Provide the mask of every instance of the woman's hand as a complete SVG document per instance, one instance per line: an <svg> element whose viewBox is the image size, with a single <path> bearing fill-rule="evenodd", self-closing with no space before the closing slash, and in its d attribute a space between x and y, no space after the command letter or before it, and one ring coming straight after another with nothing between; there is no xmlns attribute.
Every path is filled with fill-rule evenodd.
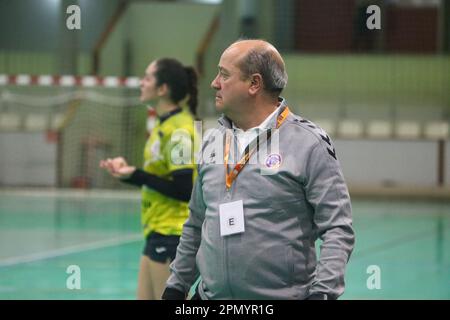
<svg viewBox="0 0 450 320"><path fill-rule="evenodd" d="M117 157L112 159L110 158L103 160L100 161L100 168L106 169L111 175L117 178L123 179L127 179L128 178L133 174L136 169L137 168L133 166L129 166L125 159L122 157Z"/></svg>

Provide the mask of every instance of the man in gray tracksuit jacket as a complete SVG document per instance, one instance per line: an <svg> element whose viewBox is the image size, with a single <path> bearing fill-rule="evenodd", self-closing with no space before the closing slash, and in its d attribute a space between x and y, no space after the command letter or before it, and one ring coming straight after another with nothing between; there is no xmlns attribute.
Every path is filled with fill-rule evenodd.
<svg viewBox="0 0 450 320"><path fill-rule="evenodd" d="M247 40L234 43L223 53L219 67L219 73L212 85L217 91L216 106L224 111L217 130L204 141L202 148L202 161L198 167L198 175L189 205L190 215L185 224L163 299L183 299L199 274L201 278L197 291L197 297L201 299L336 299L343 293L345 268L353 248L354 242L349 194L337 158L335 149L328 135L313 123L287 111L285 102L281 99L271 100L264 94L270 87L269 81L265 79L264 70L254 73L253 80L245 82L245 73L236 61L242 61L251 49L261 54L263 61L268 51L270 60L279 53L268 43L257 40ZM248 118L248 125L237 116L231 106L238 105L240 100L228 105L226 100L228 96L241 94L249 104L260 92L264 101L271 101L276 107L261 111L265 116L254 120L256 114ZM265 127L260 129L258 139L254 139L243 153L236 150L237 138L232 136L230 151L226 151L227 132L232 134L234 127L247 129L259 124L264 121ZM242 167L230 184L226 178L228 170L223 164L227 154L230 171L252 147L257 145L258 149ZM320 259L316 258L315 242L321 238ZM227 81L234 78L233 72L240 74L232 83ZM277 59L274 64L284 67ZM285 83L274 87L282 89ZM258 100L257 106L264 104ZM221 78L222 68L225 75Z"/></svg>

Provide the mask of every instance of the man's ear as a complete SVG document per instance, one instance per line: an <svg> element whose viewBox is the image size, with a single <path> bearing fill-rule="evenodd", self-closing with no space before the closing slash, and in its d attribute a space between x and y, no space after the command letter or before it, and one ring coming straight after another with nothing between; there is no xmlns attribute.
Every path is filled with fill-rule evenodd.
<svg viewBox="0 0 450 320"><path fill-rule="evenodd" d="M254 73L256 74L251 75L250 80L250 84L249 91L250 95L254 95L258 92L263 89L263 83L262 76L258 73Z"/></svg>

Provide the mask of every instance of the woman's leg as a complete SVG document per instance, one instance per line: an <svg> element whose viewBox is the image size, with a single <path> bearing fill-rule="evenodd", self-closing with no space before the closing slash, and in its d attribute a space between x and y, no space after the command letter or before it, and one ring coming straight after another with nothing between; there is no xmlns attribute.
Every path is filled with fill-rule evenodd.
<svg viewBox="0 0 450 320"><path fill-rule="evenodd" d="M151 233L146 240L146 244L141 261L141 265L139 273L138 290L138 299L147 299L160 300L166 285L166 282L170 274L169 264L175 258L177 246L179 241L179 236L167 236L156 233Z"/></svg>
<svg viewBox="0 0 450 320"><path fill-rule="evenodd" d="M153 291L154 299L160 300L163 292L166 286L166 282L170 274L170 268L169 270L170 261L163 263L149 260L150 270L150 274Z"/></svg>
<svg viewBox="0 0 450 320"><path fill-rule="evenodd" d="M151 265L150 267L151 262L148 256L142 255L140 261L140 265L138 277L137 300L153 300L155 299L152 281L151 272ZM159 298L161 297L156 297Z"/></svg>

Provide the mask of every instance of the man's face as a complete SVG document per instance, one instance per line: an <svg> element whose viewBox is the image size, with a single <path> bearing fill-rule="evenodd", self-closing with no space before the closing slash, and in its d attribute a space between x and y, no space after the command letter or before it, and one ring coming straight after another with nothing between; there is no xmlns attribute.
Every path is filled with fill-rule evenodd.
<svg viewBox="0 0 450 320"><path fill-rule="evenodd" d="M218 73L216 77L211 83L211 87L216 90L216 95L215 102L217 111L225 113L227 116L231 110L231 112L242 109L248 96L248 91L251 81L242 79L242 74L236 63L243 57L243 50L238 46L232 46L225 50L220 59L218 67Z"/></svg>
<svg viewBox="0 0 450 320"><path fill-rule="evenodd" d="M147 68L144 76L141 80L140 85L141 94L140 98L141 102L150 102L155 100L158 96L157 92L156 79L154 75L156 71L156 62L152 62Z"/></svg>

